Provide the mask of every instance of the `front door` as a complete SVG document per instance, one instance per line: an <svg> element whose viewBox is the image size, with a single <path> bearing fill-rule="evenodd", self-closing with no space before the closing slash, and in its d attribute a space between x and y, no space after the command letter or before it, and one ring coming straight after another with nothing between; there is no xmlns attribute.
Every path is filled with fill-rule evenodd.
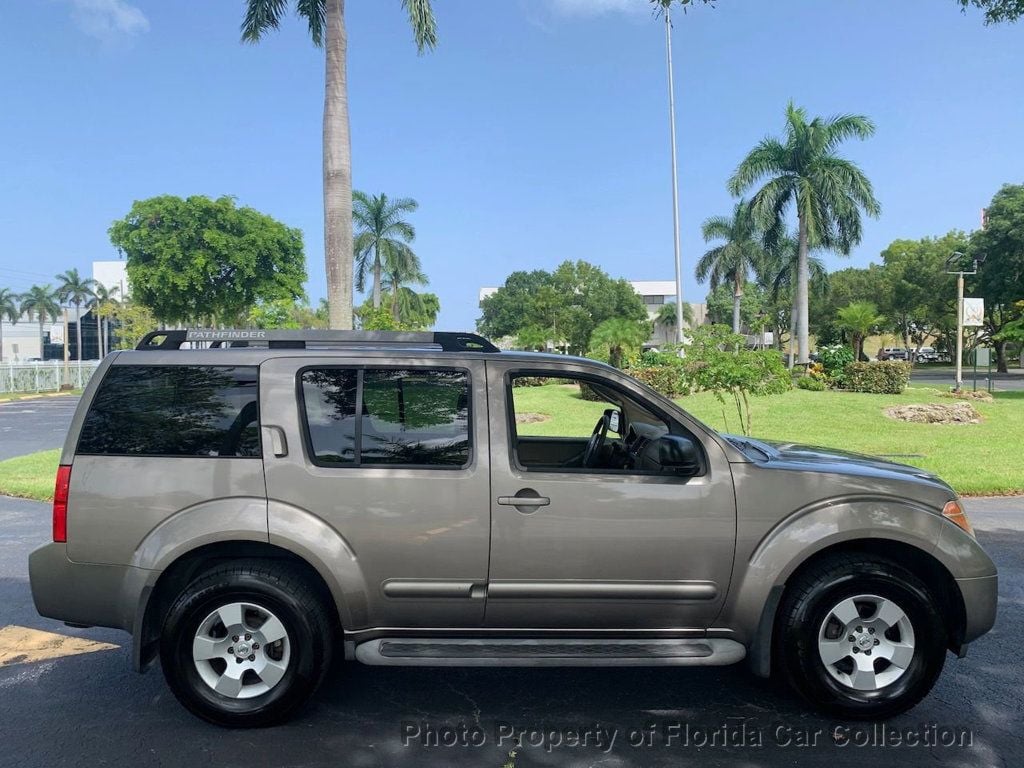
<svg viewBox="0 0 1024 768"><path fill-rule="evenodd" d="M478 627L483 619L489 540L489 465L485 371L482 362L427 357L394 361L394 357L361 354L358 362L346 363L344 357L273 358L261 367L260 396L271 542L296 530L303 536L322 529L322 541L309 542L308 547L354 574L343 587L352 619L347 631L376 627ZM345 542L343 548L327 543L339 537Z"/></svg>
<svg viewBox="0 0 1024 768"><path fill-rule="evenodd" d="M491 552L485 625L491 627L602 630L702 630L712 624L726 597L733 562L736 514L731 474L725 452L704 428L670 408L649 399L624 376L582 363L553 365L487 361L491 434ZM678 435L693 439L700 454L700 468L688 473L660 468L650 459L663 435Z"/></svg>

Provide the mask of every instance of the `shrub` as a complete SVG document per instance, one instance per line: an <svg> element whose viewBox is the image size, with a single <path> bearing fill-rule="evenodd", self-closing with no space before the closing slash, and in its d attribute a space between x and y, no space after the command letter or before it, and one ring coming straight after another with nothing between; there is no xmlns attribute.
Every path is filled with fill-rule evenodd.
<svg viewBox="0 0 1024 768"><path fill-rule="evenodd" d="M820 364L827 379L831 382L839 385L843 383L845 367L854 361L854 355L851 349L846 345L835 344L819 347L817 351Z"/></svg>
<svg viewBox="0 0 1024 768"><path fill-rule="evenodd" d="M805 375L799 377L796 381L796 386L800 389L812 391L824 391L827 387L826 383L821 379L810 375Z"/></svg>
<svg viewBox="0 0 1024 768"><path fill-rule="evenodd" d="M589 401L602 402L607 402L607 398L599 394L595 391L584 381L580 380L578 383L581 399Z"/></svg>
<svg viewBox="0 0 1024 768"><path fill-rule="evenodd" d="M909 382L911 370L911 364L900 361L880 361L867 363L851 362L844 368L844 388L857 392L881 394L901 394Z"/></svg>
<svg viewBox="0 0 1024 768"><path fill-rule="evenodd" d="M547 384L552 383L552 379L545 377L534 377L520 376L513 379L512 386L515 387L532 387L543 386Z"/></svg>
<svg viewBox="0 0 1024 768"><path fill-rule="evenodd" d="M690 393L690 388L687 382L682 365L678 364L670 364L668 365L650 365L632 368L627 371L630 375L662 394L671 397L683 396Z"/></svg>

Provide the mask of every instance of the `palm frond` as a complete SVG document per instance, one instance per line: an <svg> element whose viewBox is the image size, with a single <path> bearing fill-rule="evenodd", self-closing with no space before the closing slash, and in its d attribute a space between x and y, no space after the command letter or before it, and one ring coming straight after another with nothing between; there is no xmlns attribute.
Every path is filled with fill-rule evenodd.
<svg viewBox="0 0 1024 768"><path fill-rule="evenodd" d="M243 42L255 43L259 41L265 32L279 28L281 18L287 9L287 0L248 0L246 12L241 29Z"/></svg>
<svg viewBox="0 0 1024 768"><path fill-rule="evenodd" d="M408 13L418 51L422 53L426 50L431 50L435 48L437 43L437 26L430 0L402 0L402 6Z"/></svg>
<svg viewBox="0 0 1024 768"><path fill-rule="evenodd" d="M296 10L299 15L307 20L309 31L313 42L318 48L324 45L326 22L326 6L324 0L296 0Z"/></svg>

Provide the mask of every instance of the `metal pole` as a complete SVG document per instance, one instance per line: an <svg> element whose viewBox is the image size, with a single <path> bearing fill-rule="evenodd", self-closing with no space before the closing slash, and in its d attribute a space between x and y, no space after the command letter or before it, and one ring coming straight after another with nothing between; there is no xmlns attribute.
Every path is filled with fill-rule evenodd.
<svg viewBox="0 0 1024 768"><path fill-rule="evenodd" d="M671 142L672 183L673 199L674 245L676 298L677 307L676 314L676 343L682 343L683 335L682 283L681 270L680 231L678 189L677 154L675 114L674 83L673 72L671 22L669 6L664 8L668 77L670 134Z"/></svg>
<svg viewBox="0 0 1024 768"><path fill-rule="evenodd" d="M955 391L959 392L962 388L962 364L963 342L963 315L964 293L964 274L962 271L957 273L958 277L957 288L958 292L957 309L956 369L956 376Z"/></svg>

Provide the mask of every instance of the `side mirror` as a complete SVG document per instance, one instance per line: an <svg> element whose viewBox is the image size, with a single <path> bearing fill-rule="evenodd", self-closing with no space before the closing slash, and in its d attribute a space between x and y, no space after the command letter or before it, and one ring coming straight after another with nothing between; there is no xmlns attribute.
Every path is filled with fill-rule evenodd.
<svg viewBox="0 0 1024 768"><path fill-rule="evenodd" d="M622 432L621 430L624 419L622 412L618 409L608 409L606 412L608 419L608 431L621 436Z"/></svg>
<svg viewBox="0 0 1024 768"><path fill-rule="evenodd" d="M656 440L656 461L664 471L682 475L697 475L701 469L701 461L700 452L694 441L689 438L677 435L664 435Z"/></svg>

